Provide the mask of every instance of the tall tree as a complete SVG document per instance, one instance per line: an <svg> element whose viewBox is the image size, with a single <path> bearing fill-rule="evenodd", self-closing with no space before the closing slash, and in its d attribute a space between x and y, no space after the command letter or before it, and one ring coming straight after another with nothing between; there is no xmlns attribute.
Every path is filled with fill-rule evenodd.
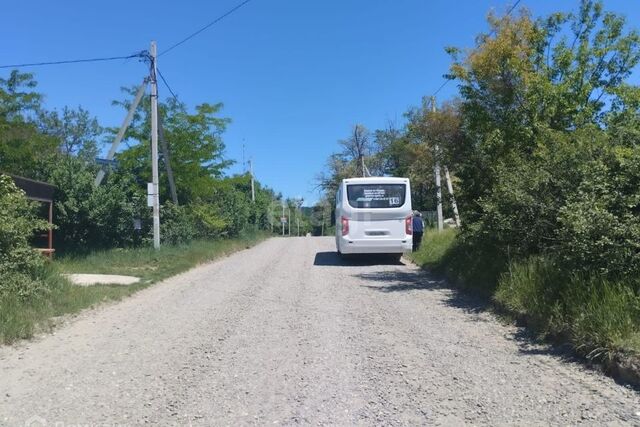
<svg viewBox="0 0 640 427"><path fill-rule="evenodd" d="M343 157L348 160L355 163L356 170L359 176L367 176L367 168L365 160L367 156L371 154L372 146L370 133L362 124L356 124L353 128L352 132L349 138L338 141L339 145L343 147Z"/></svg>
<svg viewBox="0 0 640 427"><path fill-rule="evenodd" d="M164 135L169 147L171 165L173 169L179 201L183 203L210 196L214 180L221 177L224 170L233 163L223 157L225 146L222 140L222 135L230 119L218 117L223 106L221 103L215 104L204 103L197 106L194 112L189 112L185 104L174 99L159 104L160 117L163 123ZM145 99L139 107L125 136L128 148L117 155L117 159L124 168L133 172L143 180L150 181L151 173L151 166L149 144L150 127L149 100ZM168 182L164 170L160 168L161 190L164 196L169 195ZM129 101L115 103L129 109ZM135 89L128 89L127 93L133 95Z"/></svg>
<svg viewBox="0 0 640 427"><path fill-rule="evenodd" d="M91 116L89 112L81 107L75 110L65 106L61 112L55 111L41 111L39 114L38 125L42 133L49 135L55 138L59 141L59 150L63 155L70 156L76 156L86 161L92 161L98 154L98 139L102 135L103 131L96 118Z"/></svg>
<svg viewBox="0 0 640 427"><path fill-rule="evenodd" d="M55 154L57 144L57 140L40 132L37 126L36 117L42 109L42 96L34 90L37 84L32 75L14 70L7 79L0 78L0 170L6 172L27 176L33 178L42 178L42 164Z"/></svg>

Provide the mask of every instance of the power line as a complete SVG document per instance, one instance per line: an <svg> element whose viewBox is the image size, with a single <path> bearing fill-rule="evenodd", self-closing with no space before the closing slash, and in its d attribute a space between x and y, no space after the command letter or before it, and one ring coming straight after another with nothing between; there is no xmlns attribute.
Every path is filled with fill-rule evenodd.
<svg viewBox="0 0 640 427"><path fill-rule="evenodd" d="M431 96L434 97L450 82L454 79L446 79L440 86ZM518 5L521 1L522 0L516 0L514 4L507 11L505 16L509 16ZM494 28L489 34L489 35L493 35L494 34L496 30Z"/></svg>
<svg viewBox="0 0 640 427"><path fill-rule="evenodd" d="M117 60L124 60L139 57L146 57L147 53L144 51L137 53L125 56L124 56L93 58L84 59L64 60L45 62L28 63L18 64L0 65L0 69L13 68L18 68L31 67L52 65L71 64L79 63L100 62L110 61Z"/></svg>
<svg viewBox="0 0 640 427"><path fill-rule="evenodd" d="M432 95L432 97L435 97L448 83L452 81L452 79L446 79L440 86Z"/></svg>
<svg viewBox="0 0 640 427"><path fill-rule="evenodd" d="M165 85L173 97L176 101L177 102L179 102L177 97L175 93L173 91L165 78L159 68L157 68L157 70L158 74Z"/></svg>
<svg viewBox="0 0 640 427"><path fill-rule="evenodd" d="M158 57L163 55L186 42L220 21L242 7L252 0L245 0L231 9L226 12L222 15L217 18L180 41L159 53Z"/></svg>
<svg viewBox="0 0 640 427"><path fill-rule="evenodd" d="M513 10L517 7L521 0L516 0L516 1L513 5L507 12L506 14L507 16L510 15Z"/></svg>

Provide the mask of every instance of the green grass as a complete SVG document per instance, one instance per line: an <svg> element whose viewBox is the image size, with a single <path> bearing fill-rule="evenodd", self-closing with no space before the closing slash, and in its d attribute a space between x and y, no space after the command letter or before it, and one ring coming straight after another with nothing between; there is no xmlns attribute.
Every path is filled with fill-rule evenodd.
<svg viewBox="0 0 640 427"><path fill-rule="evenodd" d="M424 235L420 250L409 255L413 262L423 267L431 269L437 269L441 268L441 264L444 256L455 240L457 233L456 229L444 229L441 233L434 230L428 230Z"/></svg>
<svg viewBox="0 0 640 427"><path fill-rule="evenodd" d="M120 300L156 282L189 269L197 265L232 253L251 246L265 238L265 234L251 234L235 239L208 241L195 241L188 244L176 246L164 246L157 250L150 248L115 249L91 253L84 256L61 257L53 261L46 278L48 292L38 297L25 300L12 296L8 296L0 299L0 343L10 343L20 339L30 338L39 331L47 331L54 327L59 316L73 314L101 303ZM91 273L131 275L142 278L141 283L129 286L103 285L84 287L71 285L60 273Z"/></svg>
<svg viewBox="0 0 640 427"><path fill-rule="evenodd" d="M577 352L590 359L608 362L617 354L622 353L640 356L640 296L633 290L637 287L632 283L606 281L598 277L563 271L555 265L551 257L535 256L507 264L505 260L475 251L471 251L456 241L457 231L448 229L441 233L431 230L425 234L421 249L409 256L417 265L442 274L461 288L485 295L500 313L513 319L517 318L525 321L528 328L540 337L571 344Z"/></svg>
<svg viewBox="0 0 640 427"><path fill-rule="evenodd" d="M591 359L600 359L609 360L618 352L640 354L639 340L640 336L640 298L633 290L633 284L618 282L612 282L593 276L582 274L568 274L560 270L546 257L537 256L512 264L507 272L500 278L494 297L496 302L513 314L526 317L528 326L541 336L569 341L577 351Z"/></svg>

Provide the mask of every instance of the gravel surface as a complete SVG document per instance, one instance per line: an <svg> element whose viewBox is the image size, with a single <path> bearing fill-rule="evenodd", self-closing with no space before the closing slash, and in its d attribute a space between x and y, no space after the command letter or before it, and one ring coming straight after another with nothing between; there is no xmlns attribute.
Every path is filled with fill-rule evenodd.
<svg viewBox="0 0 640 427"><path fill-rule="evenodd" d="M387 263L341 262L334 253L333 238L276 238L217 262L206 264L147 289L121 302L85 312L54 333L17 346L0 348L0 424L21 425L35 415L53 425L118 425L149 423L166 425L309 424L339 425L504 424L619 425L640 424L640 398L634 391L528 341L518 328L503 325L481 309L479 302L458 295L410 265Z"/></svg>

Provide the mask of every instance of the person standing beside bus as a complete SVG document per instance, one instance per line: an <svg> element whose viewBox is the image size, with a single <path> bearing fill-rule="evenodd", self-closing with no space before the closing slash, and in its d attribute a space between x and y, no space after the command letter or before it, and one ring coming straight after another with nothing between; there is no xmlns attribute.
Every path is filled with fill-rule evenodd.
<svg viewBox="0 0 640 427"><path fill-rule="evenodd" d="M416 210L413 214L412 224L413 232L413 252L419 250L421 243L423 235L424 229L424 223L422 219L422 216L420 212Z"/></svg>

